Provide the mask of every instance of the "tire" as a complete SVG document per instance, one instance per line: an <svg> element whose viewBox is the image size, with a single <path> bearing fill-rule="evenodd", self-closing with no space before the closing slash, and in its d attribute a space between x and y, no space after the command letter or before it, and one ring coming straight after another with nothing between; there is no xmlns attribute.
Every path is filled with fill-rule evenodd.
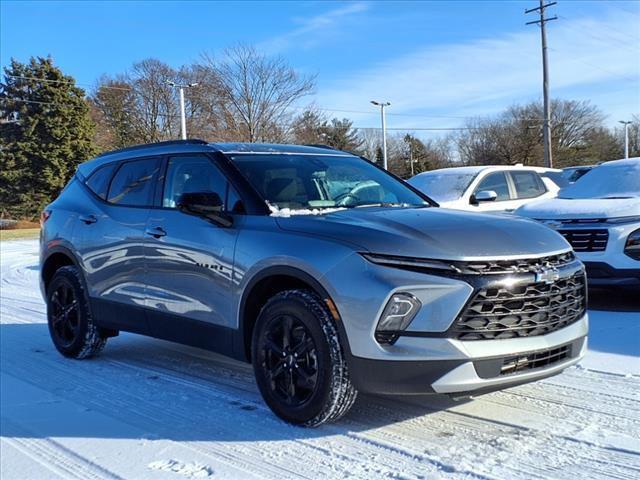
<svg viewBox="0 0 640 480"><path fill-rule="evenodd" d="M357 397L357 391L350 381L349 372L338 337L338 331L330 313L321 298L310 290L288 290L280 293L271 298L261 310L254 329L252 341L252 361L257 384L265 402L277 416L290 423L315 428L323 423L337 420L349 411Z"/></svg>
<svg viewBox="0 0 640 480"><path fill-rule="evenodd" d="M47 317L50 335L56 349L66 357L78 359L90 358L100 353L106 344L106 337L102 335L99 328L94 324L87 296L85 292L79 270L74 266L65 266L57 270L54 274L47 290Z"/></svg>

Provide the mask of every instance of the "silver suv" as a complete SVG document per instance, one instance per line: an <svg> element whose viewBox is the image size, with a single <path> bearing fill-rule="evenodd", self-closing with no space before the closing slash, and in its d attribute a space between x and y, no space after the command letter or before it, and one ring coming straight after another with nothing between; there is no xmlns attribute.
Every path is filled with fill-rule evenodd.
<svg viewBox="0 0 640 480"><path fill-rule="evenodd" d="M42 215L41 252L41 288L47 303L49 328L55 347L66 357L87 358L101 351L109 337L128 331L212 350L253 364L257 384L269 408L288 422L312 427L341 417L351 408L358 391L382 394L446 393L464 397L547 377L575 364L585 352L587 329L585 271L564 239L552 230L529 220L442 210L425 195L366 160L344 152L321 147L244 144L213 144L191 140L141 146L108 153L80 165L73 179Z"/></svg>

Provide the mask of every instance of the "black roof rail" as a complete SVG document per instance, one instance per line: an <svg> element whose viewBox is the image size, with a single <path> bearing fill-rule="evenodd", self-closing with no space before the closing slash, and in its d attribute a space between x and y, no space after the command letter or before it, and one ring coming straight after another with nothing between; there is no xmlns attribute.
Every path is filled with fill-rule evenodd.
<svg viewBox="0 0 640 480"><path fill-rule="evenodd" d="M334 147L324 144L303 144L305 145L303 146L320 148L334 150L339 150Z"/></svg>
<svg viewBox="0 0 640 480"><path fill-rule="evenodd" d="M96 158L117 153L139 150L147 148L160 147L174 145L183 145L194 144L198 145L205 144L209 143L205 141L200 139L188 139L186 140L175 140L158 142L146 144L136 145L101 153Z"/></svg>

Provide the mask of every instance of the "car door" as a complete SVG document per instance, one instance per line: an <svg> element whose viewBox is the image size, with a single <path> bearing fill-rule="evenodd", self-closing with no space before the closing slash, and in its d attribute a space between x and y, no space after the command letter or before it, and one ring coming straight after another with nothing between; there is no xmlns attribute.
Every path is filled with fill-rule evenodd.
<svg viewBox="0 0 640 480"><path fill-rule="evenodd" d="M92 194L87 196L87 201L81 206L75 243L87 283L89 297L102 325L146 333L147 327L144 314L145 266L144 252L145 228L154 196L161 165L160 157L148 157L109 164L94 171L85 184Z"/></svg>
<svg viewBox="0 0 640 480"><path fill-rule="evenodd" d="M497 211L495 212L507 211L511 211L516 208L518 203L513 192L506 173L503 171L494 171L485 174L479 181L473 191L470 202L473 211L488 212ZM474 202L473 198L478 193L483 191L492 191L496 193L497 197L494 201Z"/></svg>
<svg viewBox="0 0 640 480"><path fill-rule="evenodd" d="M517 204L515 208L517 208L537 198L541 197L547 193L547 189L539 174L537 172L528 170L511 170L509 174L513 188L514 188L517 200Z"/></svg>
<svg viewBox="0 0 640 480"><path fill-rule="evenodd" d="M182 193L205 192L217 193L235 211L241 209L238 196L212 158L204 154L173 155L166 159L164 188L157 208L152 210L147 223L148 242L146 252L147 274L146 304L150 326L156 336L183 340L187 343L199 343L184 337L186 328L198 333L204 326L219 327L235 327L230 300L234 252L238 230L243 215L236 215L232 227L222 227L203 217L185 213L177 209L177 202Z"/></svg>

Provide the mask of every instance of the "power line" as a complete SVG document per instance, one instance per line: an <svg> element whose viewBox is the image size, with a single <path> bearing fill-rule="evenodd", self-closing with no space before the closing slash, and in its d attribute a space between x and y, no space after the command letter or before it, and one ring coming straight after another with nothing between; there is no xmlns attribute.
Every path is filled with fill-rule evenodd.
<svg viewBox="0 0 640 480"><path fill-rule="evenodd" d="M390 112L385 114L389 116L399 117L430 118L439 119L437 118L449 119L472 120L478 118L478 116L467 116L445 115L429 114L407 113ZM361 114L372 115L373 111L353 110L336 108L302 107L290 106L286 108L300 111L315 110L332 113L332 112L356 114ZM81 85L89 86L89 84L75 83L71 81L56 80L50 79L42 79L37 77L8 75L4 75L10 78L32 80L54 83ZM134 88L108 86L109 85L99 85L98 88L109 89L123 91L135 91ZM522 118L521 121L532 121L536 122L544 120L540 118Z"/></svg>
<svg viewBox="0 0 640 480"><path fill-rule="evenodd" d="M388 126L386 130L401 131L450 131L473 130L479 129L479 127L394 127L390 128ZM48 105L59 105L52 102L33 101L35 100L0 98L0 101L11 102L9 101L14 101L33 104ZM356 126L352 126L352 130L380 130L382 127ZM170 118L180 118L180 114L169 114L157 113L157 117ZM342 128L338 126L325 125L324 128ZM291 127L291 124L278 124L279 127ZM80 106L74 106L75 107L80 108ZM191 117L192 121L195 117Z"/></svg>

